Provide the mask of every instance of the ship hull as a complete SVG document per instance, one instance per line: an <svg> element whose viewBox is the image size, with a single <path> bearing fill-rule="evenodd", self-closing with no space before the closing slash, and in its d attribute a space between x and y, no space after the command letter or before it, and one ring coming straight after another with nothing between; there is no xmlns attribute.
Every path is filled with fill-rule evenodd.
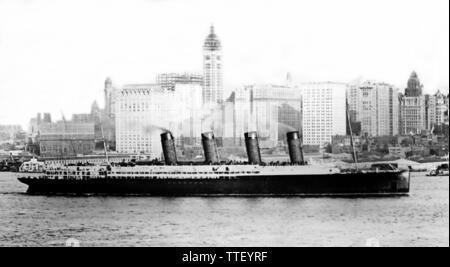
<svg viewBox="0 0 450 267"><path fill-rule="evenodd" d="M82 180L72 179L60 179L18 178L21 182L28 185L27 193L32 194L92 194L170 196L360 196L408 195L409 191L409 172L400 172L377 173L320 174L316 175L281 175L273 176L255 175L239 176L231 178L205 179L192 178L176 179L125 178L89 179Z"/></svg>

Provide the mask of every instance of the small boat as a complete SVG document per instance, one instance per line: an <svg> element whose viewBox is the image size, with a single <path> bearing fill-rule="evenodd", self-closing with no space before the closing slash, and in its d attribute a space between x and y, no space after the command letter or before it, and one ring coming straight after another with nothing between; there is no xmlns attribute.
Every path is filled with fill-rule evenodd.
<svg viewBox="0 0 450 267"><path fill-rule="evenodd" d="M432 169L429 174L426 175L428 176L449 176L449 164L442 164L436 168Z"/></svg>
<svg viewBox="0 0 450 267"><path fill-rule="evenodd" d="M2 161L0 161L0 172L18 172L19 168L22 163L20 160L16 159L11 155L10 154L10 158Z"/></svg>

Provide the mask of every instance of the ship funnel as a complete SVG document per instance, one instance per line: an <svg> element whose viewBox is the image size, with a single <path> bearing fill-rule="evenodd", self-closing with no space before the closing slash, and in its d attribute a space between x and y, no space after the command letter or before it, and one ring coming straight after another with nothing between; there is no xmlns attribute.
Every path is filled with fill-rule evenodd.
<svg viewBox="0 0 450 267"><path fill-rule="evenodd" d="M202 133L202 143L204 151L205 161L205 162L209 164L213 163L217 163L219 162L219 158L218 153L216 142L213 132L205 132L207 133Z"/></svg>
<svg viewBox="0 0 450 267"><path fill-rule="evenodd" d="M249 132L245 133L245 141L248 158L250 164L260 164L262 163L259 145L258 137L257 132Z"/></svg>
<svg viewBox="0 0 450 267"><path fill-rule="evenodd" d="M177 163L177 159L175 145L174 139L173 135L169 132L166 132L161 134L161 139L163 152L164 158L166 165L176 165Z"/></svg>
<svg viewBox="0 0 450 267"><path fill-rule="evenodd" d="M302 164L305 162L304 161L301 144L301 139L300 135L298 131L293 131L295 132L288 132L287 135L287 140L289 152L290 159L292 164Z"/></svg>

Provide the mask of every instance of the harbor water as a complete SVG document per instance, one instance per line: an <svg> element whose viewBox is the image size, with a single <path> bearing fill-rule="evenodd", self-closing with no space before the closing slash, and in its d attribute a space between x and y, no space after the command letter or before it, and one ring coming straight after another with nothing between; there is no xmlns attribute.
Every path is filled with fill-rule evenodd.
<svg viewBox="0 0 450 267"><path fill-rule="evenodd" d="M365 198L272 198L206 197L200 198L136 197L76 196L32 196L25 194L27 187L16 179L18 174L12 173L0 173L0 246L64 246L68 243L83 246L367 246L449 246L449 177L426 177L424 173L412 173L411 192L409 197Z"/></svg>

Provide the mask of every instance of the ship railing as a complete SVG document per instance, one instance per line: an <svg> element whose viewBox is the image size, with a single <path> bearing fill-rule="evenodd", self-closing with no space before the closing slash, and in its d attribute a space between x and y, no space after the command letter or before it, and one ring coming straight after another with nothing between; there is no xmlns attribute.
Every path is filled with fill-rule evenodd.
<svg viewBox="0 0 450 267"><path fill-rule="evenodd" d="M99 172L85 171L51 171L47 170L44 175L50 179L57 179L61 178L62 179L72 180L93 179L104 178L100 174Z"/></svg>
<svg viewBox="0 0 450 267"><path fill-rule="evenodd" d="M117 172L108 172L108 176L113 175L111 176L132 177L146 177L150 175L159 176L175 176L192 175L201 176L205 175L214 176L226 175L247 174L257 174L261 173L259 171L247 172L147 172L143 173L137 172L119 172L115 171Z"/></svg>
<svg viewBox="0 0 450 267"><path fill-rule="evenodd" d="M102 172L84 171L66 170L62 171L61 170L57 171L47 171L45 176L49 179L83 180L90 179L122 179L120 178L129 179L189 179L193 178L200 179L217 179L222 178L232 178L239 174L252 174L259 173L258 171L248 172L187 172L182 173L180 172L159 172L155 173L145 172L140 173L138 172L126 172L122 173L117 171L113 172L110 171L106 172Z"/></svg>

